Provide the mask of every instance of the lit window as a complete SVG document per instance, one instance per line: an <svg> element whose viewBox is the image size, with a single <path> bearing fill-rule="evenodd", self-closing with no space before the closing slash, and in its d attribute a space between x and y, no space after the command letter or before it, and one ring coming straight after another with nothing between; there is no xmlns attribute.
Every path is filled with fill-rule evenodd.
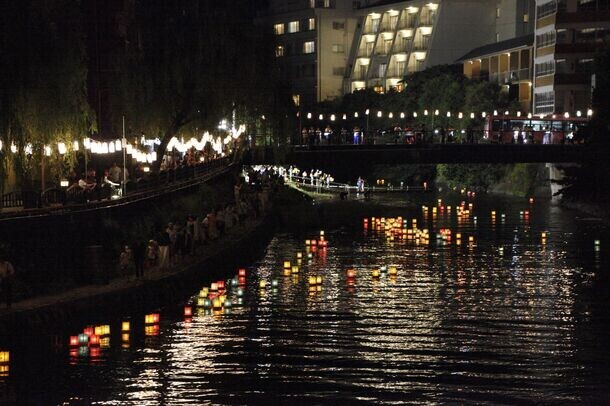
<svg viewBox="0 0 610 406"><path fill-rule="evenodd" d="M316 25L315 18L309 18L308 22L309 30L314 30L316 29Z"/></svg>
<svg viewBox="0 0 610 406"><path fill-rule="evenodd" d="M296 107L299 107L300 105L300 95L298 94L296 94L292 96L293 102Z"/></svg>
<svg viewBox="0 0 610 406"><path fill-rule="evenodd" d="M500 16L500 9L498 6L496 9L496 18L499 18Z"/></svg>
<svg viewBox="0 0 610 406"><path fill-rule="evenodd" d="M277 45L279 46L276 46L275 53L276 57L281 57L285 55L285 47L281 45Z"/></svg>
<svg viewBox="0 0 610 406"><path fill-rule="evenodd" d="M324 6L325 8L329 8L331 7L331 3L330 0L324 0Z"/></svg>
<svg viewBox="0 0 610 406"><path fill-rule="evenodd" d="M290 33L294 33L299 32L299 21L293 21L288 23L288 32Z"/></svg>
<svg viewBox="0 0 610 406"><path fill-rule="evenodd" d="M310 8L315 8L316 6L316 0L310 0Z"/></svg>
<svg viewBox="0 0 610 406"><path fill-rule="evenodd" d="M335 53L344 53L344 45L340 44L333 44L332 47L332 52Z"/></svg>
<svg viewBox="0 0 610 406"><path fill-rule="evenodd" d="M315 42L313 41L308 41L303 43L303 53L306 54L310 54L315 52Z"/></svg>
<svg viewBox="0 0 610 406"><path fill-rule="evenodd" d="M496 42L500 42L500 34L498 33L496 33Z"/></svg>
<svg viewBox="0 0 610 406"><path fill-rule="evenodd" d="M274 25L274 31L276 35L282 35L285 33L284 30L284 24L280 23Z"/></svg>
<svg viewBox="0 0 610 406"><path fill-rule="evenodd" d="M526 12L523 16L523 22L525 23L529 22L529 14L527 13Z"/></svg>

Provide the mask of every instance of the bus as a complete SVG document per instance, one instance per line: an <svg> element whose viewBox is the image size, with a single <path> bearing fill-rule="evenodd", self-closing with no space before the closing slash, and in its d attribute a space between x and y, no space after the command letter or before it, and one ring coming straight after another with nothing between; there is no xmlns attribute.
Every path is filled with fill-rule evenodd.
<svg viewBox="0 0 610 406"><path fill-rule="evenodd" d="M541 118L533 115L531 118L505 115L495 115L486 117L484 132L484 138L490 142L497 143L548 144L562 144L575 141L575 136L578 130L586 126L589 120L585 117L574 117L567 118L563 116L556 115L552 115Z"/></svg>

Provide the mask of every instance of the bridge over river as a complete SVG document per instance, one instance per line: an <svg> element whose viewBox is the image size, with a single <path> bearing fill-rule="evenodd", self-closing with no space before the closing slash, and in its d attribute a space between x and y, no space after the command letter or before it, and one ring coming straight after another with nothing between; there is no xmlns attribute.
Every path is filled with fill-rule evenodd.
<svg viewBox="0 0 610 406"><path fill-rule="evenodd" d="M379 164L419 164L458 163L506 164L511 163L559 163L604 162L610 157L610 145L591 145L497 144L434 144L420 145L385 144L381 145L338 145L294 146L283 149L261 147L251 152L251 164L278 164L293 165L303 168L320 168L328 170L349 166Z"/></svg>

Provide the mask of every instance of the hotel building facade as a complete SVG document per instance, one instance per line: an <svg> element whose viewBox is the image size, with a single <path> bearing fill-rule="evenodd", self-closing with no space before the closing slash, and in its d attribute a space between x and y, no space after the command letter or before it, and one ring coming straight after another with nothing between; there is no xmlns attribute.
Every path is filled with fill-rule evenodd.
<svg viewBox="0 0 610 406"><path fill-rule="evenodd" d="M307 105L335 98L360 89L371 88L379 92L401 91L404 76L436 65L462 63L464 73L467 77L495 82L501 85L520 102L524 112L544 113L585 109L590 105L591 84L590 71L593 54L607 38L610 25L608 0L412 0L408 1L294 0L272 1L268 20L273 26L276 39L276 56L281 59L284 75L291 87L296 105Z"/></svg>

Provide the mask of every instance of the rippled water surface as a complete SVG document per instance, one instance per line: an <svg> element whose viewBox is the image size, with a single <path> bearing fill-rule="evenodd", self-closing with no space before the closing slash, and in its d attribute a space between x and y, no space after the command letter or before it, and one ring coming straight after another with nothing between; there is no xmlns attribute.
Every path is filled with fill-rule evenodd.
<svg viewBox="0 0 610 406"><path fill-rule="evenodd" d="M452 212L425 213L420 209L380 208L377 217L404 216L410 229L414 217L420 229L430 228L430 245L397 237L392 242L384 232L357 221L324 232L329 247L316 250L309 259L305 239L318 238L318 229L297 235L289 233L275 235L263 259L248 267L244 303L223 314L211 315L194 307L192 319L183 317L183 303L169 304L160 311L160 326L147 329L133 320L129 340L119 334L122 319L142 320L144 315L120 315L107 321L113 332L101 349L59 349L36 352L13 351L10 357L18 359L3 383L7 395L43 403L156 404L323 404L482 403L610 403L610 343L607 250L607 229L596 223L542 203L531 206L524 202L484 201L470 216L458 219L454 200ZM298 275L283 276L283 261L296 262L299 251L303 256ZM396 277L383 273L375 280L371 272L384 266L397 267ZM434 235L442 228L451 228L453 238L444 242ZM309 279L312 275L324 277L320 287L310 288ZM58 340L67 342L78 331L68 331ZM357 277L348 282L346 270L354 268ZM195 304L199 287L193 287L193 298L184 300ZM457 233L463 234L460 246L454 241ZM260 279L267 281L267 289L259 289ZM237 302L235 288L227 297ZM600 240L601 250L596 251L594 240ZM497 211L495 222L490 217L491 209ZM529 216L519 214L530 209Z"/></svg>

